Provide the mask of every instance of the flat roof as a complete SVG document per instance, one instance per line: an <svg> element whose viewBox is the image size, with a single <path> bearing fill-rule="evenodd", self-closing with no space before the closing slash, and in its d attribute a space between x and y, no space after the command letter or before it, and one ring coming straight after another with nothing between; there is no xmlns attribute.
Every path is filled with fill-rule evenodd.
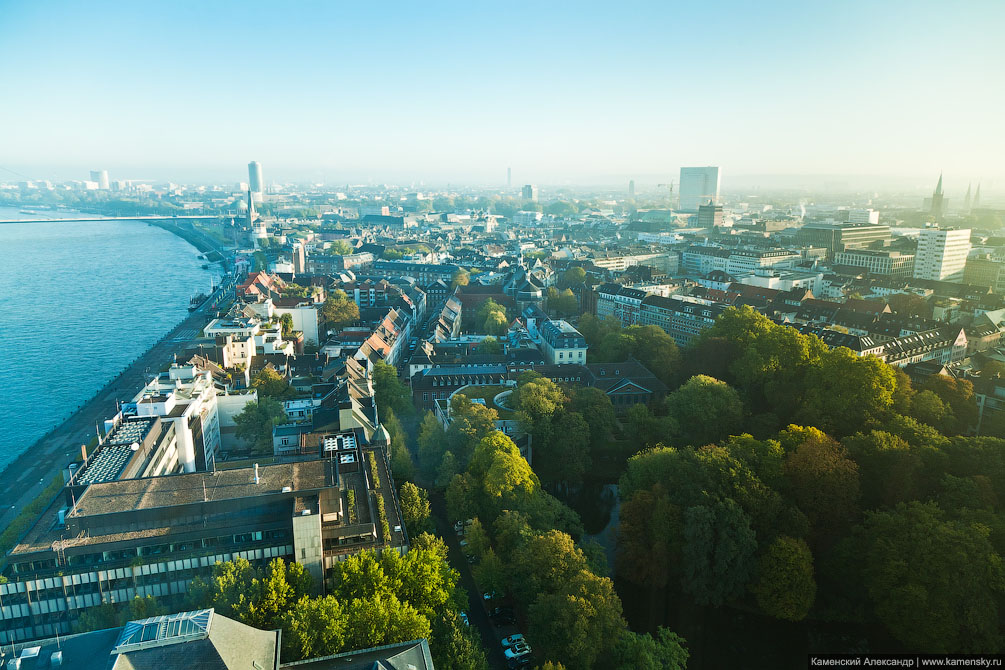
<svg viewBox="0 0 1005 670"><path fill-rule="evenodd" d="M128 511L243 498L282 492L283 487L291 487L293 491L319 489L327 486L326 463L322 460L260 466L259 471L259 483L255 485L253 468L177 474L141 479L122 480L92 484L81 496L69 517L79 517Z"/></svg>

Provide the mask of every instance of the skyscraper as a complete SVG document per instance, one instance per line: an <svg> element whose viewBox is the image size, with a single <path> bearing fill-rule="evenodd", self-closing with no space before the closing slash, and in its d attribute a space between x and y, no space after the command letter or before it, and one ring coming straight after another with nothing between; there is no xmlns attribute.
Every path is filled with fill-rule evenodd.
<svg viewBox="0 0 1005 670"><path fill-rule="evenodd" d="M920 235L915 259L914 278L961 283L968 255L971 249L970 237L971 231L967 229L952 230L948 229L923 229Z"/></svg>
<svg viewBox="0 0 1005 670"><path fill-rule="evenodd" d="M628 191L629 197L634 198L635 194L635 184L634 180L630 180L629 182Z"/></svg>
<svg viewBox="0 0 1005 670"><path fill-rule="evenodd" d="M718 204L719 199L720 179L719 168L711 166L705 167L684 167L680 168L679 193L679 209L683 212L697 212L700 205L707 204Z"/></svg>
<svg viewBox="0 0 1005 670"><path fill-rule="evenodd" d="M110 187L109 176L107 170L92 171L90 173L90 180L96 182L100 190L108 190Z"/></svg>
<svg viewBox="0 0 1005 670"><path fill-rule="evenodd" d="M256 201L261 202L264 190L264 186L261 163L253 161L248 164L249 176L249 186L250 190L254 195Z"/></svg>
<svg viewBox="0 0 1005 670"><path fill-rule="evenodd" d="M530 200L534 202L538 201L538 186L528 184L522 187L522 196L524 200Z"/></svg>

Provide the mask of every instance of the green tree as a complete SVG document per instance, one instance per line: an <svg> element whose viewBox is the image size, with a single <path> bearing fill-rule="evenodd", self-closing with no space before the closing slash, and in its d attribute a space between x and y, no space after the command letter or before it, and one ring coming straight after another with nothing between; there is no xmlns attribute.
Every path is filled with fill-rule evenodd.
<svg viewBox="0 0 1005 670"><path fill-rule="evenodd" d="M782 536L774 540L759 561L758 580L751 588L757 599L759 605L765 613L780 619L800 622L806 616L813 604L816 593L816 585L814 577L812 552L803 540Z"/></svg>
<svg viewBox="0 0 1005 670"><path fill-rule="evenodd" d="M583 267L569 267L563 274L561 280L562 287L568 287L577 286L584 283L586 278L586 273Z"/></svg>
<svg viewBox="0 0 1005 670"><path fill-rule="evenodd" d="M891 367L873 356L859 357L846 347L838 347L821 355L817 364L809 368L804 380L805 396L796 416L803 422L840 436L851 434L869 422L883 419L892 405L894 392L896 388L896 377Z"/></svg>
<svg viewBox="0 0 1005 670"><path fill-rule="evenodd" d="M901 503L893 510L870 513L858 535L864 582L877 616L897 639L913 650L934 653L986 653L1001 651L1001 638L998 626L998 602L1005 584L1001 558L990 545L987 527L946 520L944 513L933 503Z"/></svg>
<svg viewBox="0 0 1005 670"><path fill-rule="evenodd" d="M470 275L466 270L460 269L452 275L451 288L455 288L459 286L468 286L470 279Z"/></svg>
<svg viewBox="0 0 1005 670"><path fill-rule="evenodd" d="M552 593L560 591L581 571L589 569L585 555L575 544L571 536L556 530L551 530L544 533L531 536L510 554L507 561L507 568L513 593L519 602L529 604L541 593Z"/></svg>
<svg viewBox="0 0 1005 670"><path fill-rule="evenodd" d="M680 565L681 536L683 519L680 507L672 503L662 485L657 483L652 488L639 491L623 502L620 512L620 523L618 529L616 568L619 575L636 584L650 588L650 592L666 586L674 567Z"/></svg>
<svg viewBox="0 0 1005 670"><path fill-rule="evenodd" d="M446 489L445 496L448 518L453 521L464 520L477 516L478 510L477 493L478 481L468 473L455 475Z"/></svg>
<svg viewBox="0 0 1005 670"><path fill-rule="evenodd" d="M261 370L252 377L251 386L258 392L259 398L275 398L281 400L288 398L296 393L291 387L288 380L271 367L266 367Z"/></svg>
<svg viewBox="0 0 1005 670"><path fill-rule="evenodd" d="M404 522L410 536L415 536L422 532L431 530L432 526L430 516L431 512L427 492L410 482L404 482L400 488L400 506Z"/></svg>
<svg viewBox="0 0 1005 670"><path fill-rule="evenodd" d="M359 309L355 302L343 291L339 289L328 295L320 311L321 320L325 323L328 330L336 330L359 320Z"/></svg>
<svg viewBox="0 0 1005 670"><path fill-rule="evenodd" d="M450 410L451 422L446 432L446 441L447 447L457 459L461 467L466 467L477 444L483 439L495 431L495 423L498 419L498 414L495 409L489 408L484 405L474 403L464 395L454 395L450 401Z"/></svg>
<svg viewBox="0 0 1005 670"><path fill-rule="evenodd" d="M387 409L382 413L382 424L387 431L390 439L389 448L390 463L393 476L401 480L409 480L413 478L415 469L410 452L407 446L408 437L400 421L393 410Z"/></svg>
<svg viewBox="0 0 1005 670"><path fill-rule="evenodd" d="M689 656L683 638L663 627L659 627L655 638L648 634L641 634L625 631L612 651L610 667L614 670L685 670Z"/></svg>
<svg viewBox="0 0 1005 670"><path fill-rule="evenodd" d="M347 256L352 254L357 250L345 240L338 240L333 242L330 248L331 254L342 256Z"/></svg>
<svg viewBox="0 0 1005 670"><path fill-rule="evenodd" d="M681 443L698 446L716 442L739 429L743 413L743 405L737 392L725 383L707 376L698 376L692 378L667 398L667 404L670 414L677 422Z"/></svg>
<svg viewBox="0 0 1005 670"><path fill-rule="evenodd" d="M756 551L756 536L750 525L750 518L731 498L708 505L689 507L684 512L682 562L683 574L682 585L684 591L692 595L697 603L717 606L742 595L755 567L753 558Z"/></svg>
<svg viewBox="0 0 1005 670"><path fill-rule="evenodd" d="M434 478L441 464L446 448L446 433L441 424L432 412L426 411L420 424L417 441L418 445L418 454L420 467L427 478Z"/></svg>
<svg viewBox="0 0 1005 670"><path fill-rule="evenodd" d="M488 355L497 355L503 353L503 346L501 342L494 337L487 337L478 344L477 349L478 353Z"/></svg>
<svg viewBox="0 0 1005 670"><path fill-rule="evenodd" d="M611 581L583 570L570 581L561 592L541 595L528 611L528 620L532 634L528 632L528 638L545 658L554 659L570 667L592 669L599 658L604 658L617 641L625 628L621 603L615 592Z"/></svg>
<svg viewBox="0 0 1005 670"><path fill-rule="evenodd" d="M284 313L280 318L280 322L282 327L283 338L288 338L292 335L294 328L294 324L292 315L288 313Z"/></svg>
<svg viewBox="0 0 1005 670"><path fill-rule="evenodd" d="M392 410L396 415L407 416L414 412L414 407L411 400L411 395L406 384L399 379L396 368L382 361L378 361L373 367L372 376L374 391L374 397L379 411Z"/></svg>
<svg viewBox="0 0 1005 670"><path fill-rule="evenodd" d="M462 624L457 616L452 613L447 613L433 621L430 645L435 667L439 670L488 670L488 663L477 629Z"/></svg>
<svg viewBox="0 0 1005 670"><path fill-rule="evenodd" d="M847 449L816 429L807 429L812 434L800 443L786 458L784 469L785 475L792 488L792 493L800 508L808 517L818 536L826 538L849 526L855 516L859 492L859 477L857 464L848 457Z"/></svg>
<svg viewBox="0 0 1005 670"><path fill-rule="evenodd" d="M273 449L273 426L286 422L287 418L281 402L269 397L262 397L259 401L248 403L234 418L236 436L250 446L254 452L262 454L271 453Z"/></svg>
<svg viewBox="0 0 1005 670"><path fill-rule="evenodd" d="M483 325L483 331L487 334L495 336L504 336L508 330L509 323L505 313L498 311L490 312Z"/></svg>

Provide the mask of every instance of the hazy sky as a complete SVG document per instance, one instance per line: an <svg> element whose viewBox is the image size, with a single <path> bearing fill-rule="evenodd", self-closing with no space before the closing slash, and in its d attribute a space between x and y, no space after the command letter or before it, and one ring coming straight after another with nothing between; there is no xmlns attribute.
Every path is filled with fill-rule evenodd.
<svg viewBox="0 0 1005 670"><path fill-rule="evenodd" d="M957 185L973 178L1005 185L1005 2L769 2L402 2L53 2L0 0L0 167L36 177L68 178L90 168L107 167L117 177L245 179L248 160L262 161L267 179L503 181L510 165L516 182L596 182L674 176L680 165L720 164L727 184L729 175L817 174L898 176L933 180L941 169Z"/></svg>

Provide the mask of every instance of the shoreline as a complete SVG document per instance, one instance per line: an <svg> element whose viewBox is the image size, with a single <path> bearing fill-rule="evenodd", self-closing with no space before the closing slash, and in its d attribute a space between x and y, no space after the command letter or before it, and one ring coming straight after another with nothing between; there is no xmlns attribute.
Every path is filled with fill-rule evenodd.
<svg viewBox="0 0 1005 670"><path fill-rule="evenodd" d="M197 309L170 328L142 354L130 361L90 397L82 400L75 410L26 447L0 470L0 524L8 525L27 504L31 503L54 477L61 474L68 464L79 459L81 445L89 445L95 436L96 426L114 414L115 401L134 394L144 386L148 370L156 370L197 340L191 333L199 333L206 322L209 305L225 296L221 287ZM186 241L199 252L206 255L207 263L218 264L226 273L228 264L224 255L211 239L194 231L183 231L173 225L159 226Z"/></svg>

